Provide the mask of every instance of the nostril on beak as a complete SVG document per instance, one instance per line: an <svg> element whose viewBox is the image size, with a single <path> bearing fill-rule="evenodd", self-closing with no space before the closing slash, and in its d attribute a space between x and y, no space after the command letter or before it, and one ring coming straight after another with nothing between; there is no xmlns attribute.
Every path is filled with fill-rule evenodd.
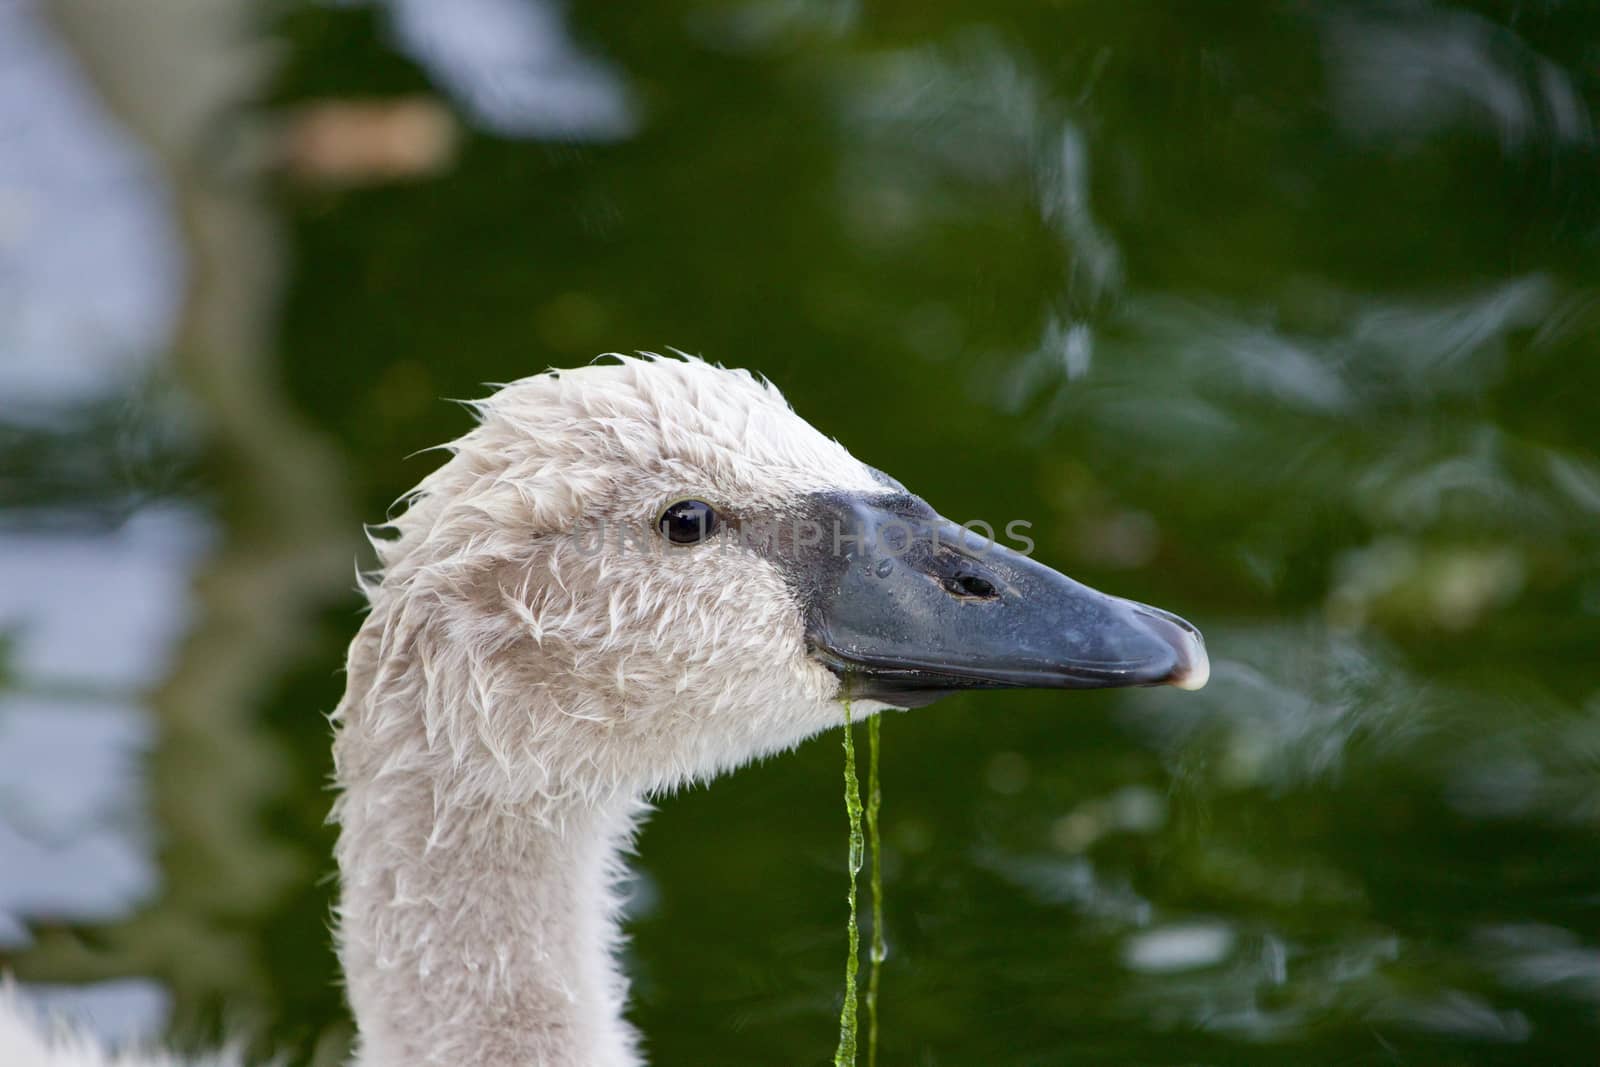
<svg viewBox="0 0 1600 1067"><path fill-rule="evenodd" d="M992 583L980 576L965 574L945 581L945 588L954 595L978 599L992 599L997 595L997 591Z"/></svg>
<svg viewBox="0 0 1600 1067"><path fill-rule="evenodd" d="M1136 612L1147 620L1152 630L1161 636L1173 650L1177 665L1164 681L1180 689L1191 691L1203 688L1209 680L1210 664L1203 636L1192 624L1172 613L1144 605L1137 605Z"/></svg>

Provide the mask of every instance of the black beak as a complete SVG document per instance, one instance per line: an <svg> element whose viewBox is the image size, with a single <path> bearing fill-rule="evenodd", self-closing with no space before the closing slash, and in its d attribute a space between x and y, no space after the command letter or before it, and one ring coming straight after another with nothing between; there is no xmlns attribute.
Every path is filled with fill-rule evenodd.
<svg viewBox="0 0 1600 1067"><path fill-rule="evenodd" d="M824 530L812 560L807 637L815 655L843 679L847 695L900 707L921 706L958 690L1002 688L1097 688L1166 685L1198 690L1210 674L1202 635L1183 619L1159 609L1097 592L1019 553L945 520L914 496L888 495L878 498L832 497L814 512Z"/></svg>

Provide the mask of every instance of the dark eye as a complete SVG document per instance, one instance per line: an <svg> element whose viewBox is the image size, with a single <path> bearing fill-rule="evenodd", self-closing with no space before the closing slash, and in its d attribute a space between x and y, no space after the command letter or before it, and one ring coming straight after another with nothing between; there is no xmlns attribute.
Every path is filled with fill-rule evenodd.
<svg viewBox="0 0 1600 1067"><path fill-rule="evenodd" d="M702 541L714 534L719 518L711 505L699 500L688 499L671 504L662 513L657 524L661 534L674 544L694 544Z"/></svg>

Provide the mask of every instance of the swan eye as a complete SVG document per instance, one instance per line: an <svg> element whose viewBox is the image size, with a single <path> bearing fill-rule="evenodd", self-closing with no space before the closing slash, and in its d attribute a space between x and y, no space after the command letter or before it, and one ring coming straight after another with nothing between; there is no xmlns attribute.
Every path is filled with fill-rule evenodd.
<svg viewBox="0 0 1600 1067"><path fill-rule="evenodd" d="M664 510L658 521L658 529L667 540L675 544L694 544L703 541L712 535L718 523L718 517L711 505L699 500L689 499L673 503Z"/></svg>

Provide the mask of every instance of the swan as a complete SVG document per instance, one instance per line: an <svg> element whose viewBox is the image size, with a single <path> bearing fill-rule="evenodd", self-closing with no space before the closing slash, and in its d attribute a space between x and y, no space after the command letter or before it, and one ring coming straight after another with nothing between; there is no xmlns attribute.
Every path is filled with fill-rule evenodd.
<svg viewBox="0 0 1600 1067"><path fill-rule="evenodd" d="M354 1067L631 1067L642 1062L637 1035L623 1018L626 985L616 961L621 860L650 797L791 747L854 716L920 706L959 690L1204 684L1210 667L1200 633L1174 614L1092 591L1026 556L973 536L801 419L767 380L692 358L641 355L523 378L470 405L477 422L406 498L402 514L370 532L381 569L361 582L371 608L349 647L346 691L333 714L340 882L335 934L358 1033ZM113 1062L79 1036L45 1036L12 1001L0 1011L0 1064L85 1067Z"/></svg>

